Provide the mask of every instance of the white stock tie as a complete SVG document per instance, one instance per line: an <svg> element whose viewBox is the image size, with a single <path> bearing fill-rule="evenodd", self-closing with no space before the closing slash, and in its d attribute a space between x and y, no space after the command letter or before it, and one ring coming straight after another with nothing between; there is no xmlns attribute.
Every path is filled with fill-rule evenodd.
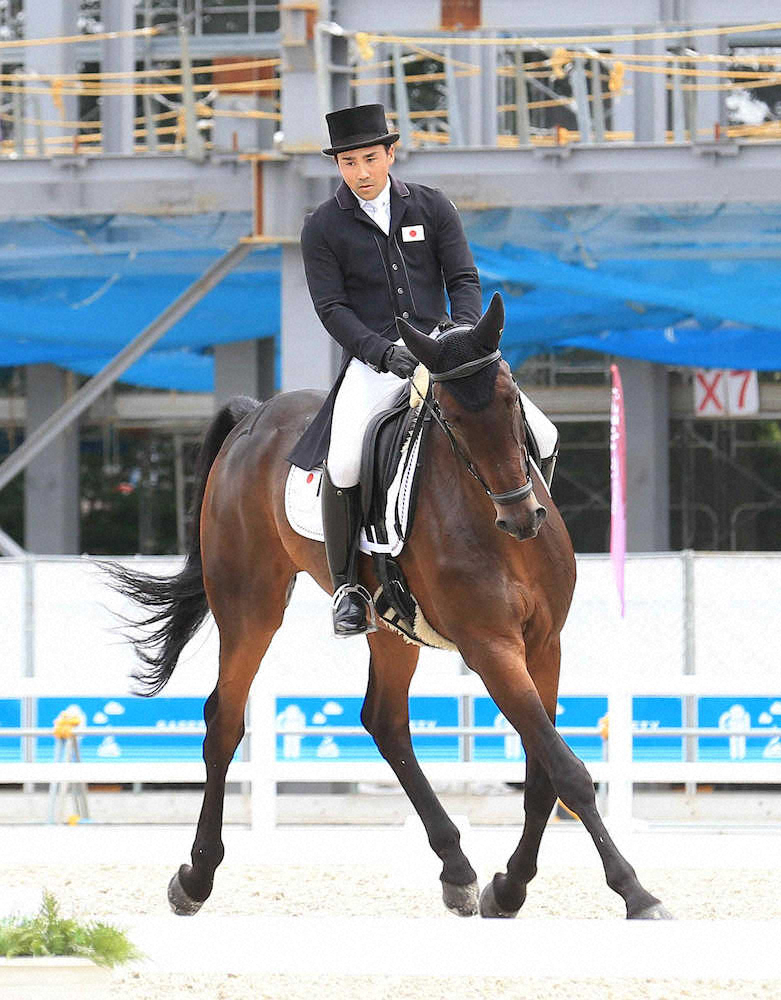
<svg viewBox="0 0 781 1000"><path fill-rule="evenodd" d="M389 205L382 204L378 201L370 202L366 201L361 204L363 209L383 231L387 237L390 228L389 209Z"/></svg>

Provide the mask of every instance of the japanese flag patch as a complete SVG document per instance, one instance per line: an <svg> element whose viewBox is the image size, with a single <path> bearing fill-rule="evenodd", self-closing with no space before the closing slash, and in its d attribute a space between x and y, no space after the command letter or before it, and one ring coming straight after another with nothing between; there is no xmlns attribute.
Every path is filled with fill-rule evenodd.
<svg viewBox="0 0 781 1000"><path fill-rule="evenodd" d="M414 225L401 228L402 240L405 242L425 241L424 229L423 225Z"/></svg>

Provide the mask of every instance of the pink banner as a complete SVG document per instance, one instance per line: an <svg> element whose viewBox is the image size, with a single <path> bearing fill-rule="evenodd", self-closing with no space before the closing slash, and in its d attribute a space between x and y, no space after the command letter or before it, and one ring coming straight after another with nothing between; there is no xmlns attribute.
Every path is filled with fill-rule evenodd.
<svg viewBox="0 0 781 1000"><path fill-rule="evenodd" d="M618 365L612 364L611 369L610 450L611 508L610 554L619 597L621 616L625 614L624 573L626 546L626 437L623 392Z"/></svg>

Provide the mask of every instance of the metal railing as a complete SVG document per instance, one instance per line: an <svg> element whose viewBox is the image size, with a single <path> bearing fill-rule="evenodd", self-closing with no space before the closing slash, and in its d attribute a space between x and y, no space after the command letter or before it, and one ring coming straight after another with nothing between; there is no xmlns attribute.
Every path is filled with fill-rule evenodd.
<svg viewBox="0 0 781 1000"><path fill-rule="evenodd" d="M669 696L680 698L713 695L735 697L768 697L768 687L742 682L739 677L728 682L693 676L636 681L626 674L616 674L603 684L565 687L561 697L607 696L607 718L597 726L562 726L559 730L564 737L587 736L602 738L602 760L585 760L592 779L606 790L607 816L613 828L633 825L633 786L637 783L722 783L781 785L781 757L762 761L633 759L634 739L707 737L720 739L765 738L772 740L781 735L781 726L738 726L729 729L700 726L666 726L645 730L633 727L633 696ZM277 748L278 737L344 735L367 735L362 728L347 726L287 726L279 724L278 697L319 697L331 699L363 696L362 688L324 689L320 683L270 685L260 674L252 690L249 706L249 760L234 759L228 771L228 781L249 783L252 828L267 828L275 826L278 782L328 783L396 780L389 766L376 756L353 760L335 757L283 759ZM203 764L195 760L0 762L0 784L27 783L203 783ZM429 780L451 782L522 782L525 768L522 760L477 760L463 750L459 760L423 762ZM414 696L487 697L485 687L475 674L464 674L413 683ZM166 738L199 735L203 730L197 728L125 727L93 726L75 730L78 735L153 735ZM414 739L453 736L470 741L482 737L503 738L508 731L484 726L464 725L412 729ZM54 736L54 729L35 727L0 728L0 737ZM41 696L46 689L38 685Z"/></svg>

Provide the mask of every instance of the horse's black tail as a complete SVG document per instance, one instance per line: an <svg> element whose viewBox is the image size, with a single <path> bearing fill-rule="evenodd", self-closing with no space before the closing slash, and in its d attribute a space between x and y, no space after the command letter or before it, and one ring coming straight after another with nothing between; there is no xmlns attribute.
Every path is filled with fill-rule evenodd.
<svg viewBox="0 0 781 1000"><path fill-rule="evenodd" d="M200 542L200 514L208 476L213 463L226 437L241 420L260 405L257 400L242 395L232 398L217 414L208 428L198 456L195 473L196 491L192 506L189 544L185 565L179 573L170 577L160 577L131 570L112 563L106 567L115 589L151 612L147 617L129 622L133 631L128 636L144 666L138 666L132 673L140 687L138 693L147 696L157 695L169 680L184 646L192 638L209 611L203 581Z"/></svg>

